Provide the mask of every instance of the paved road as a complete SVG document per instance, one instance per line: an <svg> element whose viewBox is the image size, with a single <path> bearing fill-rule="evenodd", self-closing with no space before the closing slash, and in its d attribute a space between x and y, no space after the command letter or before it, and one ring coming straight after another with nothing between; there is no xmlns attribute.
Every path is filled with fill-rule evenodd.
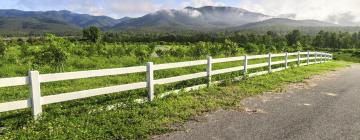
<svg viewBox="0 0 360 140"><path fill-rule="evenodd" d="M307 84L296 84L291 86L292 88L286 91L286 93L267 94L260 96L249 98L241 101L244 106L247 107L246 111L225 110L221 110L204 116L200 122L190 122L186 124L185 131L179 131L154 138L157 139L182 140L216 140L220 139L229 140L302 140L316 140L320 139L329 140L360 140L360 65L353 65L351 68L347 68L324 75L326 76L312 78Z"/></svg>

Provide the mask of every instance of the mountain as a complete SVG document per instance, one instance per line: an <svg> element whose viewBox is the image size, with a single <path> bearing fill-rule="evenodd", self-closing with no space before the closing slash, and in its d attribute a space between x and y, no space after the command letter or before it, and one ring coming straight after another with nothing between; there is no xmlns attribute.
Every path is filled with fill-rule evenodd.
<svg viewBox="0 0 360 140"><path fill-rule="evenodd" d="M254 28L269 27L280 26L299 27L316 27L335 26L340 26L335 24L334 24L316 20L294 20L283 18L270 18L272 19L265 20L263 21L246 24L238 27L240 29L247 29Z"/></svg>
<svg viewBox="0 0 360 140"><path fill-rule="evenodd" d="M57 20L59 21L68 23L82 28L92 26L96 26L101 28L104 27L110 27L115 25L127 19L115 19L105 16L94 16L86 14L79 14L64 10L60 11L44 11L46 12L38 11L24 11L11 9L9 10L0 10L0 17L7 18L27 18L48 19Z"/></svg>
<svg viewBox="0 0 360 140"><path fill-rule="evenodd" d="M64 34L71 34L80 31L80 28L77 27L68 23L56 20L45 18L34 18L28 17L24 18L24 17L20 18L8 17L0 17L0 34L13 34L22 35L31 33L34 34L39 34L46 33L51 32L49 33Z"/></svg>
<svg viewBox="0 0 360 140"><path fill-rule="evenodd" d="M238 26L253 22L256 22L271 18L270 16L259 13L251 12L244 9L231 7L220 7L207 6L199 8L189 7L178 10L160 10L156 12L148 14L142 17L130 19L120 23L116 25L109 30L115 31L132 30L157 30L161 31L184 30L209 30L222 29L230 27Z"/></svg>
<svg viewBox="0 0 360 140"><path fill-rule="evenodd" d="M68 34L79 33L84 28L91 26L95 26L99 27L105 31L119 32L120 31L138 31L143 32L158 31L162 32L185 31L233 31L238 31L256 33L265 33L270 30L282 33L286 33L292 30L297 29L307 33L313 33L321 30L328 31L346 31L351 32L358 31L360 27L346 26L342 26L335 24L314 20L294 20L283 18L278 18L260 13L252 12L241 8L227 7L204 6L199 8L189 7L177 10L161 10L136 18L125 17L120 19L115 19L105 16L94 16L86 14L79 14L64 10L60 11L34 11L8 10L0 10L0 34L18 34L39 33L43 33L47 32L51 33Z"/></svg>
<svg viewBox="0 0 360 140"><path fill-rule="evenodd" d="M318 33L318 32L322 30L327 31L331 31L335 32L340 31L345 31L350 32L357 31L360 29L359 27L351 26L343 26L326 22L315 20L294 20L283 18L272 18L267 20L251 23L250 23L236 27L234 27L226 29L228 31L238 31L256 33L265 33L268 31L274 31L280 33L286 33L293 30L300 30L305 33L310 34Z"/></svg>

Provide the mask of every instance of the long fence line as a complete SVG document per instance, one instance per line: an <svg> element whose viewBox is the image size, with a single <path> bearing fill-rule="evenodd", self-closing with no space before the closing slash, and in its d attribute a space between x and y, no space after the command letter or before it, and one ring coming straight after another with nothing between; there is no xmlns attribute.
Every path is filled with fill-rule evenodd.
<svg viewBox="0 0 360 140"><path fill-rule="evenodd" d="M154 86L205 77L208 79L206 84L187 88L184 89L187 91L193 89L197 89L201 87L208 86L213 83L217 83L220 81L212 81L211 76L215 75L239 71L242 71L243 77L260 75L283 70L288 68L288 64L292 62L297 62L297 66L301 66L322 63L332 59L332 54L320 52L308 52L302 52L288 53L260 55L233 57L212 59L212 57L208 57L207 60L202 60L182 62L175 63L159 64L154 65L152 62L148 62L145 66L140 66L120 68L96 70L73 72L46 74L41 74L37 71L29 71L28 76L22 77L4 78L0 79L0 87L7 87L25 85L29 85L29 99L2 103L0 103L0 112L4 112L27 108L32 108L32 113L35 119L42 113L42 105L57 103L67 101L95 96L132 90L136 89L147 88L148 96L148 101L152 101L154 98ZM40 85L43 83L68 80L86 78L127 74L136 73L140 73L142 72L146 72L146 81L142 82L119 85L94 89L45 96L41 96ZM154 79L154 71L186 67L195 66L199 65L207 65L206 71L202 72L178 76L160 79ZM216 70L212 70L212 64L228 62L232 62L235 61L244 61L242 66ZM266 63L248 65L248 60L256 59L260 59L263 58L268 58ZM260 68L263 67L268 67L268 70L254 73L248 73L248 69ZM278 65L283 64L286 66L281 68L272 69L272 65ZM285 59L281 61L273 61L271 60L276 57L282 57ZM297 56L296 59L289 59L288 56ZM170 94L170 92L158 96L161 97ZM306 55L306 57L301 57L301 55ZM305 64L300 62L305 61Z"/></svg>

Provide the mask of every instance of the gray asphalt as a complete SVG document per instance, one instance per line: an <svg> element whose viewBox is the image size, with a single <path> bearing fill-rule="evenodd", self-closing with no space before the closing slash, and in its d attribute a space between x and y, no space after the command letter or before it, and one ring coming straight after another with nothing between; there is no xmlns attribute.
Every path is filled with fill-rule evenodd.
<svg viewBox="0 0 360 140"><path fill-rule="evenodd" d="M220 110L201 117L200 121L194 121L186 123L184 131L178 131L165 135L154 137L154 139L185 140L280 140L284 139L289 140L360 140L360 65L353 65L352 67L343 69L310 79L306 84L295 84L290 86L290 89L282 93L267 94L246 99L240 102L246 107L246 111L226 110Z"/></svg>

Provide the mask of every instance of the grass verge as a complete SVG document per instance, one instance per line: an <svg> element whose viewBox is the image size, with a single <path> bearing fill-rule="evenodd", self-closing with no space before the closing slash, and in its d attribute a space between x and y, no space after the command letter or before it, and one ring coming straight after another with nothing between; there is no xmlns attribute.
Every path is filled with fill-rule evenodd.
<svg viewBox="0 0 360 140"><path fill-rule="evenodd" d="M134 103L129 97L128 102L123 103L112 100L113 105L103 104L92 106L88 104L80 104L83 102L74 101L66 105L62 104L49 105L44 107L44 113L41 119L35 122L31 118L29 109L18 112L11 112L0 115L0 139L146 139L153 135L161 134L172 131L180 127L174 127L174 124L181 125L192 117L207 112L216 110L220 108L229 108L238 106L241 99L268 91L278 91L282 89L284 84L300 82L314 75L349 65L350 63L339 61L328 62L328 63L288 69L284 71L256 77L243 81L235 83L228 83L202 90L184 93L177 95L172 95L163 99L156 100L150 103L140 104ZM100 102L94 99L93 104Z"/></svg>

